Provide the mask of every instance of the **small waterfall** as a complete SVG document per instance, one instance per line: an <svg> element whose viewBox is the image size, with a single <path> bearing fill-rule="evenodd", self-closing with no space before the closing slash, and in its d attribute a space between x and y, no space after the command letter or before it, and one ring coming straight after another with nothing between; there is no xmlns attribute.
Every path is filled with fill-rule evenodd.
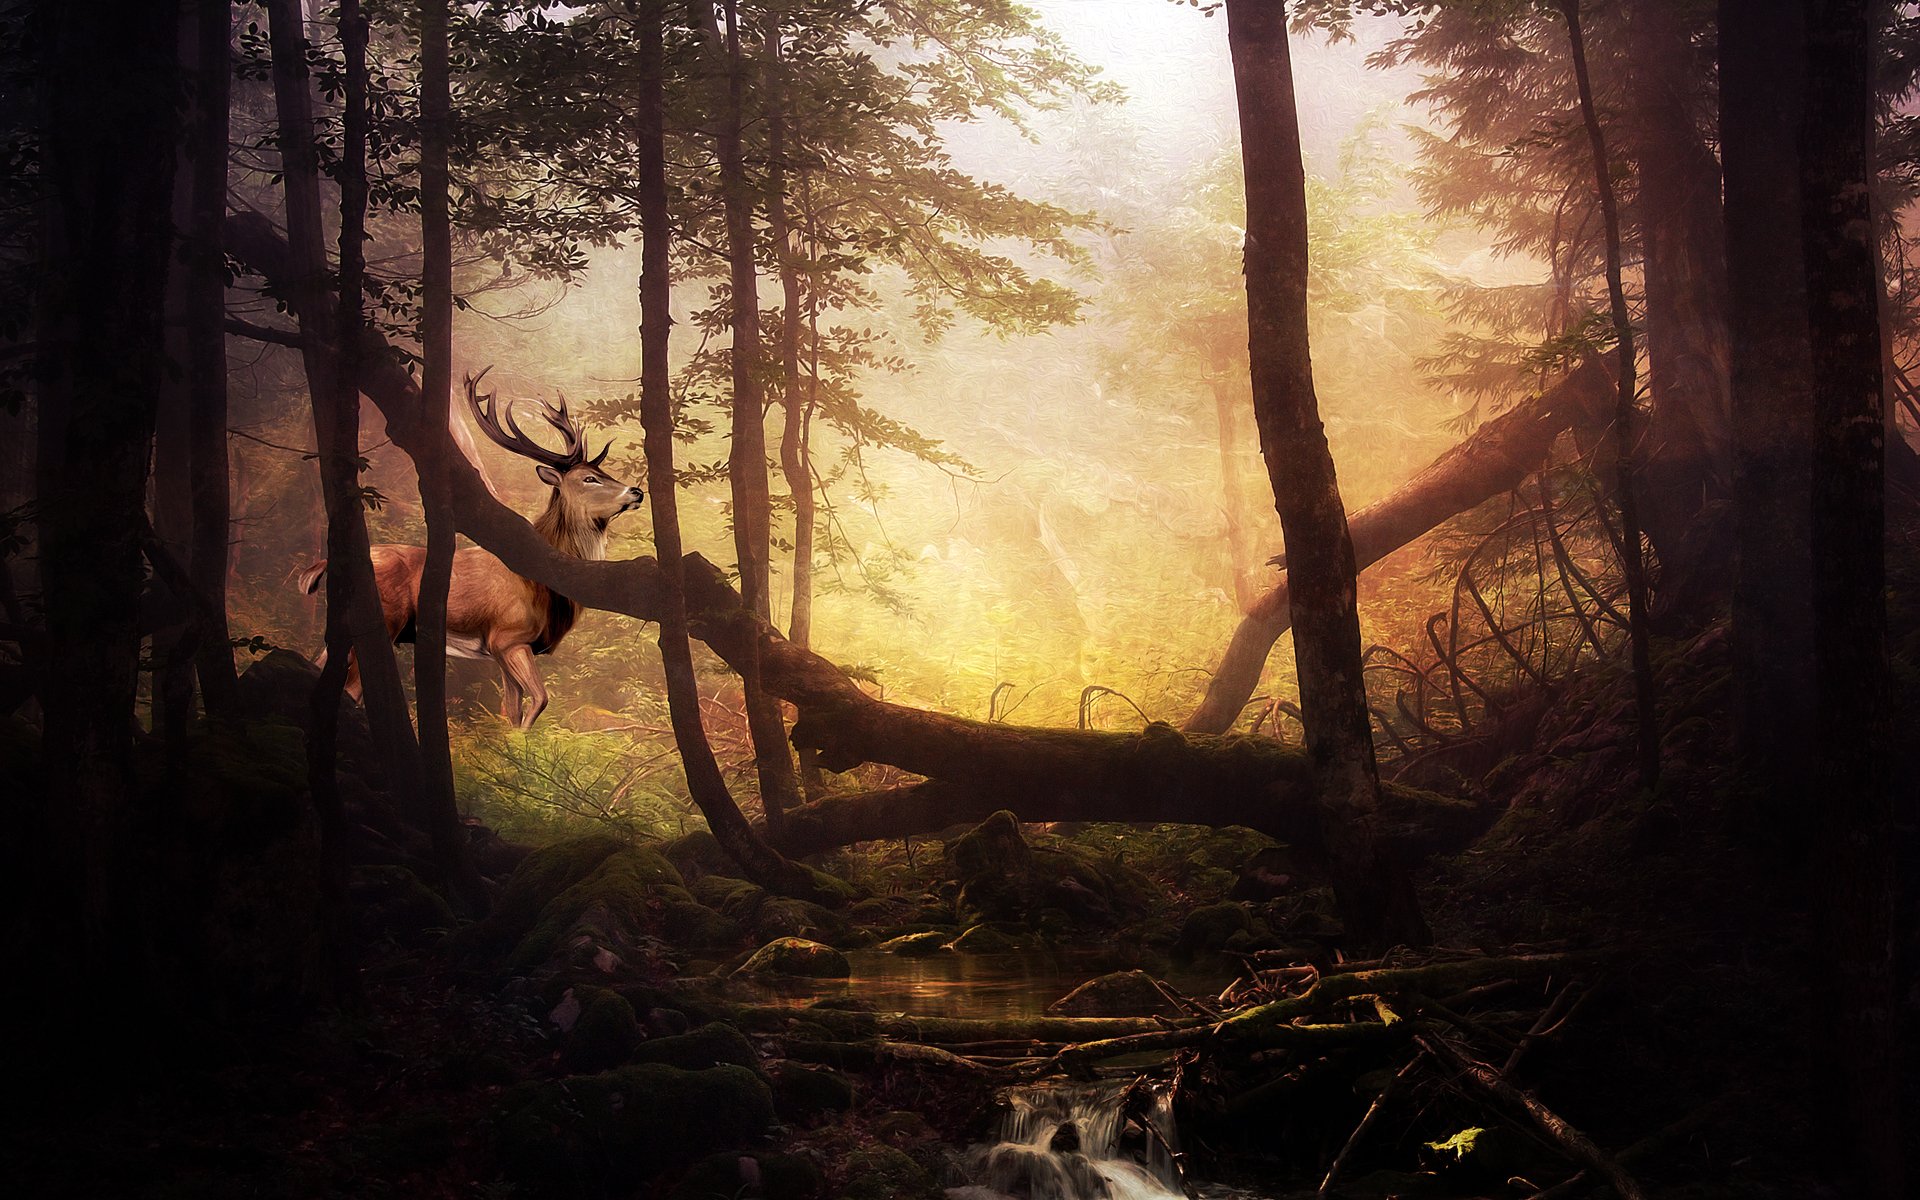
<svg viewBox="0 0 1920 1200"><path fill-rule="evenodd" d="M949 1194L987 1198L1001 1195L1019 1200L1185 1200L1177 1158L1177 1136L1168 1099L1161 1089L1133 1089L1123 1082L1083 1084L1051 1083L1010 1090L996 1143L976 1147L967 1155L968 1170L980 1189L957 1189Z"/></svg>

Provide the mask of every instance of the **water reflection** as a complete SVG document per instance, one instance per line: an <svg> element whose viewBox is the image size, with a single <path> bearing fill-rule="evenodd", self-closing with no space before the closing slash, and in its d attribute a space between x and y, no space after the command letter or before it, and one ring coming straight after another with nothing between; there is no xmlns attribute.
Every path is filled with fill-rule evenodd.
<svg viewBox="0 0 1920 1200"><path fill-rule="evenodd" d="M783 983L767 997L769 1003L799 1006L819 1001L852 1000L877 1011L934 1017L1002 1019L1043 1015L1048 1006L1093 976L1141 965L1167 979L1165 963L1121 961L1109 951L1033 951L993 954L941 953L925 957L907 957L869 949L846 952L853 973L846 980L812 980ZM1223 978L1171 976L1172 984L1186 993L1205 995L1218 991L1227 981Z"/></svg>

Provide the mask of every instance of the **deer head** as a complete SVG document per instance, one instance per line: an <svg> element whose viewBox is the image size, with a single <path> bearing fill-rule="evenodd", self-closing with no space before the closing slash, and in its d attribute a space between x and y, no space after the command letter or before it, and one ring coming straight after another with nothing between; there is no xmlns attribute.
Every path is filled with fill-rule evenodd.
<svg viewBox="0 0 1920 1200"><path fill-rule="evenodd" d="M529 437L517 423L512 402L500 407L495 393L479 393L478 386L490 367L465 378L465 394L470 414L483 432L496 444L535 463L538 477L555 490L549 507L564 523L603 530L613 517L641 508L644 492L612 477L601 467L611 443L589 459L585 430L569 413L564 396L558 395L555 403L538 400L539 416L562 437L560 450L549 449Z"/></svg>

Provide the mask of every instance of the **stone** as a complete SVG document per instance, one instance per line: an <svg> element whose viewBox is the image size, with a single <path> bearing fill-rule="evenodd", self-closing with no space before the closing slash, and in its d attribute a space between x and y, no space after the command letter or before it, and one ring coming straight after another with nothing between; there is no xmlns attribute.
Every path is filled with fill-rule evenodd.
<svg viewBox="0 0 1920 1200"><path fill-rule="evenodd" d="M949 931L933 930L907 934L881 942L875 949L903 957L925 957L935 955L946 949L953 935Z"/></svg>
<svg viewBox="0 0 1920 1200"><path fill-rule="evenodd" d="M851 973L850 965L844 954L826 945L798 937L782 937L769 942L751 956L735 973L750 975L759 974L792 976L810 978L847 978Z"/></svg>
<svg viewBox="0 0 1920 1200"><path fill-rule="evenodd" d="M1137 969L1116 972L1089 980L1050 1005L1046 1010L1049 1015L1072 1017L1178 1016L1181 1012L1155 985L1154 980L1145 972Z"/></svg>

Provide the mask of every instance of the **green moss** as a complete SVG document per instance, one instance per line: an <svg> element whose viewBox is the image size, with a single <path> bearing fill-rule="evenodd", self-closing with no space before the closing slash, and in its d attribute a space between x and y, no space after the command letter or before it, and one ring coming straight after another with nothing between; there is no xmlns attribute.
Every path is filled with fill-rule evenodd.
<svg viewBox="0 0 1920 1200"><path fill-rule="evenodd" d="M784 975L814 978L847 978L850 974L850 964L842 953L826 945L796 937L782 937L768 943L750 957L739 969L739 973Z"/></svg>
<svg viewBox="0 0 1920 1200"><path fill-rule="evenodd" d="M942 1200L944 1192L929 1173L904 1152L887 1146L876 1146L854 1152L847 1157L844 1170L848 1180L838 1193L840 1200Z"/></svg>
<svg viewBox="0 0 1920 1200"><path fill-rule="evenodd" d="M1188 915L1174 948L1175 958L1189 958L1197 954L1215 952L1225 947L1234 935L1246 933L1250 929L1251 921L1245 908L1239 903L1223 902L1198 908Z"/></svg>
<svg viewBox="0 0 1920 1200"><path fill-rule="evenodd" d="M981 954L1010 953L1022 948L1015 939L985 924L980 924L970 928L952 940L948 947L953 951L965 954Z"/></svg>
<svg viewBox="0 0 1920 1200"><path fill-rule="evenodd" d="M813 1124L825 1117L852 1108L855 1094L852 1083L845 1077L829 1069L806 1067L790 1062L781 1065L773 1080L773 1092L777 1113L789 1124L805 1126Z"/></svg>
<svg viewBox="0 0 1920 1200"><path fill-rule="evenodd" d="M903 957L924 957L937 954L946 948L952 934L942 929L922 932L905 934L880 943L877 949Z"/></svg>
<svg viewBox="0 0 1920 1200"><path fill-rule="evenodd" d="M659 930L664 924L664 910L673 903L693 903L676 868L661 855L645 848L625 848L605 858L591 874L553 898L541 911L538 919L518 942L507 961L511 969L528 970L546 962L583 921L590 924L597 941L619 941L634 934Z"/></svg>
<svg viewBox="0 0 1920 1200"><path fill-rule="evenodd" d="M575 987L573 996L581 1005L581 1011L568 1035L563 1057L566 1067L576 1071L593 1071L607 1069L627 1062L644 1037L631 1004L619 994L605 988Z"/></svg>
<svg viewBox="0 0 1920 1200"><path fill-rule="evenodd" d="M707 875L697 879L689 888L695 900L739 922L749 921L767 896L765 890L746 880L723 875Z"/></svg>
<svg viewBox="0 0 1920 1200"><path fill-rule="evenodd" d="M731 1025L713 1022L686 1033L647 1040L637 1045L629 1054L632 1062L662 1063L688 1070L699 1070L721 1064L728 1064L758 1070L759 1056L743 1035Z"/></svg>
<svg viewBox="0 0 1920 1200"><path fill-rule="evenodd" d="M785 938L804 938L809 940L836 942L844 939L850 931L846 921L836 913L816 903L785 897L769 897L758 909L752 920L753 931L762 939Z"/></svg>
<svg viewBox="0 0 1920 1200"><path fill-rule="evenodd" d="M349 900L354 923L363 936L392 938L404 941L417 940L434 931L453 929L457 923L452 909L444 898L421 883L411 870L397 865L366 865L353 868L349 881Z"/></svg>
<svg viewBox="0 0 1920 1200"><path fill-rule="evenodd" d="M752 1072L732 1064L694 1072L650 1062L604 1073L520 1086L507 1095L495 1127L497 1159L506 1178L533 1196L572 1197L629 1192L661 1174L685 1167L717 1150L750 1144L763 1136L775 1117L768 1085Z"/></svg>

